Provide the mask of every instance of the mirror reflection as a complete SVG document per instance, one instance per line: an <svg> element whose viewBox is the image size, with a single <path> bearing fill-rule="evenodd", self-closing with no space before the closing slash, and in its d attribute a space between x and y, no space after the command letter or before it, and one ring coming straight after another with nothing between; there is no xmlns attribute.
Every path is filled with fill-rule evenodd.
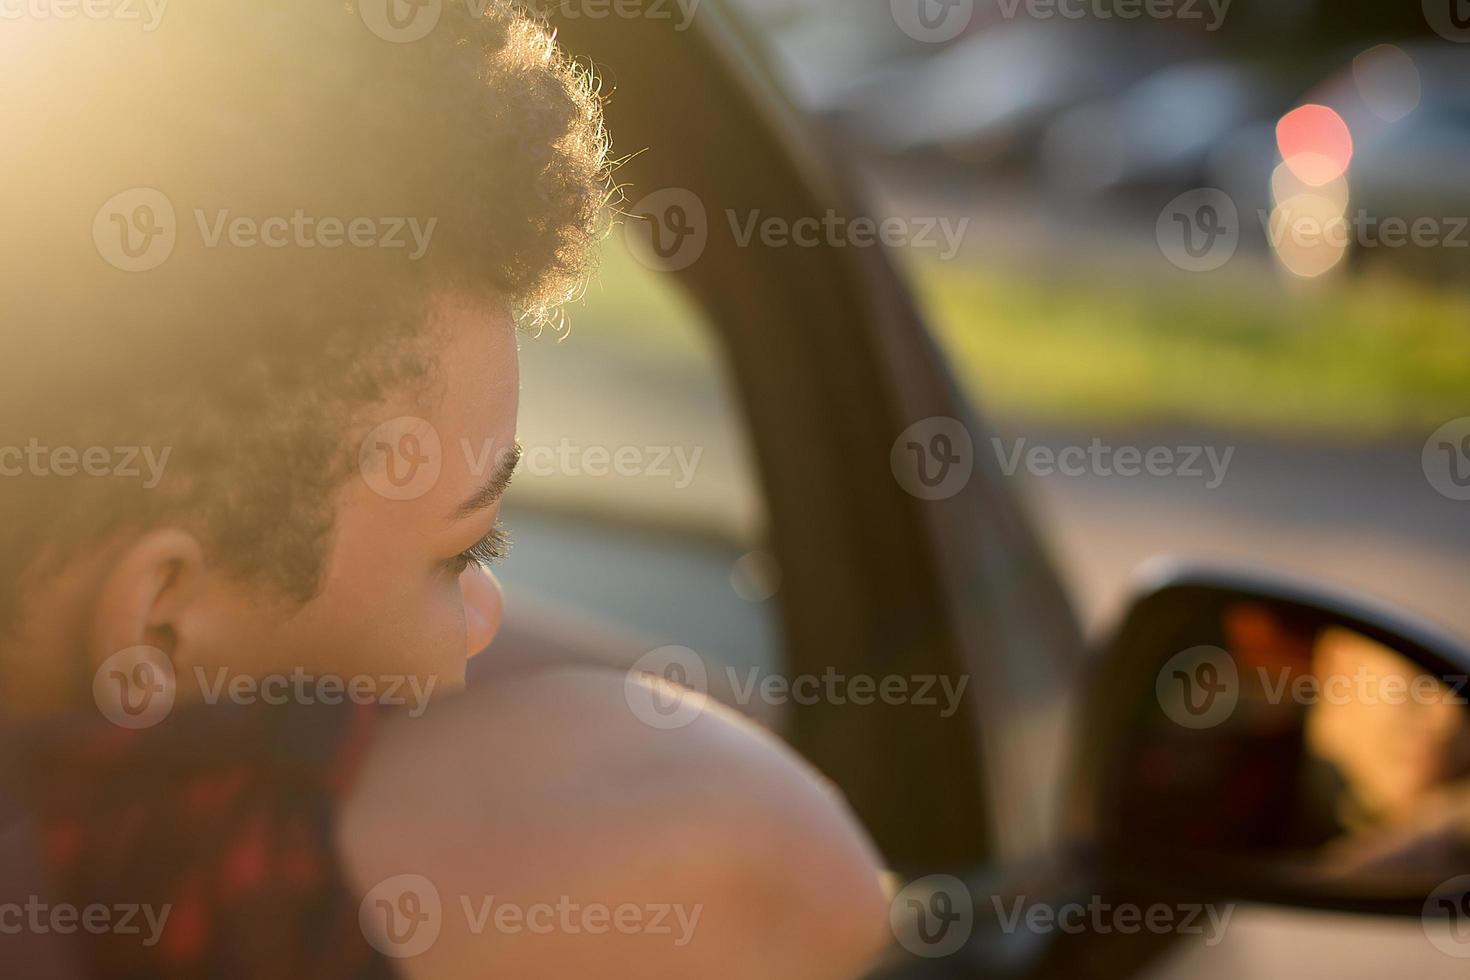
<svg viewBox="0 0 1470 980"><path fill-rule="evenodd" d="M1306 608L1252 600L1220 601L1205 617L1183 620L1164 648L1153 701L1139 706L1135 736L1122 759L1114 792L1119 835L1155 853L1172 850L1244 861L1258 859L1313 876L1361 878L1370 875L1433 885L1470 868L1470 719L1466 678L1417 663L1403 652Z"/></svg>

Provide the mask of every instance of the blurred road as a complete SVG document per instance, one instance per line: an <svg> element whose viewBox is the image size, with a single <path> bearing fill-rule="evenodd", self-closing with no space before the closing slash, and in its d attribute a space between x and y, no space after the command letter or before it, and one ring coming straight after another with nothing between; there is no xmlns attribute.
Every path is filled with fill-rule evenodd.
<svg viewBox="0 0 1470 980"><path fill-rule="evenodd" d="M1148 976L1152 980L1234 980L1290 976L1294 980L1347 980L1407 976L1420 980L1458 980L1465 976L1465 961L1440 953L1426 942L1423 924L1417 917L1387 918L1264 907L1241 906L1235 909L1222 942L1212 948L1191 939L1180 943Z"/></svg>
<svg viewBox="0 0 1470 980"><path fill-rule="evenodd" d="M978 439L975 451L1009 456L1043 446L1055 451L1098 441L1111 449L1168 447L1183 464L1188 447L1203 447L1228 464L1214 487L1207 456L1196 463L1205 475L1119 477L1096 471L1082 476L1034 475L1023 462L1011 480L1062 570L1085 622L1096 627L1120 610L1136 567L1155 554L1176 554L1258 565L1358 590L1417 611L1470 639L1470 608L1462 585L1470 578L1470 505L1437 494L1421 469L1422 444L1344 445L1280 442L1208 432L1061 430L1003 418L994 422L999 446ZM671 616L669 603L647 597L681 595L681 630L740 660L770 653L768 605L740 598L731 584L734 561L760 545L761 498L732 393L723 390L711 364L654 365L641 353L573 337L564 345L528 345L523 354L522 442L553 446L570 432L585 446L682 446L701 460L687 487L668 479L523 473L509 506L536 511L514 522L521 544L504 576L550 599L560 593L600 615L617 615L655 636Z"/></svg>
<svg viewBox="0 0 1470 980"><path fill-rule="evenodd" d="M1058 450L1068 446L1088 446L1095 436L1111 447L1212 447L1219 458L1234 450L1219 487L1207 488L1208 477L1033 476L1021 468L1015 488L1034 514L1089 624L1104 622L1124 602L1133 570L1153 554L1172 553L1233 562L1248 562L1369 593L1426 615L1470 639L1470 602L1465 602L1464 585L1470 574L1470 505L1437 494L1421 470L1421 445L1363 447L1255 442L1199 433L1067 433L1002 422L999 427L1004 450L1014 453L1018 440Z"/></svg>

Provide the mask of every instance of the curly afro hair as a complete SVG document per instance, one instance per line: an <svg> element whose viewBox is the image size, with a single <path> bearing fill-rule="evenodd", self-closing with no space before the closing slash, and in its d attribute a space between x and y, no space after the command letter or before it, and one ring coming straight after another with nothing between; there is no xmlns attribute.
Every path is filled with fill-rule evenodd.
<svg viewBox="0 0 1470 980"><path fill-rule="evenodd" d="M198 530L220 565L303 602L316 591L334 519L333 498L357 459L348 434L372 405L427 380L434 297L450 290L471 293L531 320L545 320L580 289L604 231L611 181L601 102L591 73L561 52L545 25L508 0L431 3L409 8L433 23L407 32L385 17L385 0L199 0L167 7L155 29L127 21L15 23L0 40L0 82L15 98L0 107L3 216L12 233L1 246L0 450L17 447L145 447L170 452L163 482L7 469L0 479L0 623L16 624L21 591L87 543L126 528L177 522ZM160 236L168 243L163 259L139 248Z"/></svg>

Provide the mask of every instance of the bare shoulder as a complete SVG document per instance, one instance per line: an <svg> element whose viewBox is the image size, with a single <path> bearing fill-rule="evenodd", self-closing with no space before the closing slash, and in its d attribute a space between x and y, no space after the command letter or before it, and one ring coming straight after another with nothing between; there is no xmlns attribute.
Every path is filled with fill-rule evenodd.
<svg viewBox="0 0 1470 980"><path fill-rule="evenodd" d="M421 718L390 721L378 740L342 815L338 841L346 866L363 894L400 875L415 875L431 884L442 909L440 934L429 949L405 961L406 976L448 978L497 972L515 976L686 976L855 977L882 940L884 913L875 853L842 802L819 777L776 739L697 695L680 693L686 723L674 728L648 724L631 708L624 674L609 671L567 669L515 677L435 706Z"/></svg>

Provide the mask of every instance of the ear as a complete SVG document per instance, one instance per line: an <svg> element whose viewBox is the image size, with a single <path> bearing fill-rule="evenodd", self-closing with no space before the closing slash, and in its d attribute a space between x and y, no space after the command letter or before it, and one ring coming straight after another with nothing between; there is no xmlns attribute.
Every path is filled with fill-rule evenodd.
<svg viewBox="0 0 1470 980"><path fill-rule="evenodd" d="M193 535L178 529L152 530L128 546L103 576L93 613L87 652L93 670L114 653L136 646L153 646L176 661L181 652L182 637L186 635L183 625L195 601L201 597L206 578L204 549Z"/></svg>

